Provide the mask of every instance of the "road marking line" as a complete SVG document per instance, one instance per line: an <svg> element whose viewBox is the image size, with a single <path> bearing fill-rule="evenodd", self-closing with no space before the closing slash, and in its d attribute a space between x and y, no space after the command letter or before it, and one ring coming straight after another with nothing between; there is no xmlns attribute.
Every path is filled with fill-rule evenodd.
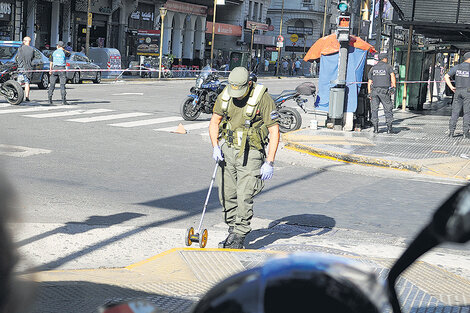
<svg viewBox="0 0 470 313"><path fill-rule="evenodd" d="M60 112L49 113L45 113L28 115L22 115L26 117L39 118L62 117L67 116L79 115L86 114L90 114L103 113L112 111L114 110L106 109L93 109L89 110L76 110Z"/></svg>
<svg viewBox="0 0 470 313"><path fill-rule="evenodd" d="M29 112L40 111L45 111L58 109L69 108L69 106L50 106L52 107L44 106L38 106L36 107L20 108L0 110L0 114L17 113Z"/></svg>
<svg viewBox="0 0 470 313"><path fill-rule="evenodd" d="M109 124L110 126L123 127L128 127L126 128L132 127L150 125L162 123L178 121L183 120L183 118L175 116L171 116L169 117L158 118L152 119L142 120L138 121L126 122L121 123Z"/></svg>
<svg viewBox="0 0 470 313"><path fill-rule="evenodd" d="M126 113L110 115L93 117L84 118L72 119L66 120L68 121L84 123L102 121L104 121L116 119L122 119L126 118L144 116L151 115L150 113L146 113L137 112L133 113Z"/></svg>
<svg viewBox="0 0 470 313"><path fill-rule="evenodd" d="M39 154L47 154L53 152L50 150L36 148L33 148L21 146L8 145L4 144L0 144L0 155L3 155L15 157L26 157Z"/></svg>
<svg viewBox="0 0 470 313"><path fill-rule="evenodd" d="M202 122L185 125L183 125L186 130L195 130L199 129L208 128L210 122L206 121L208 122ZM172 126L174 127L169 127L165 128L153 129L156 131L172 132L176 131L176 130L178 126Z"/></svg>
<svg viewBox="0 0 470 313"><path fill-rule="evenodd" d="M143 95L143 93L120 93L116 94L112 94L113 96L126 95Z"/></svg>

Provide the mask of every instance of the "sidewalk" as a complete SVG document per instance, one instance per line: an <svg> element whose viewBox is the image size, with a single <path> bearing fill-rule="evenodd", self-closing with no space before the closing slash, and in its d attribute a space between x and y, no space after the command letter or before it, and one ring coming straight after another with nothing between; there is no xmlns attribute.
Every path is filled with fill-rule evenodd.
<svg viewBox="0 0 470 313"><path fill-rule="evenodd" d="M35 273L34 278L38 284L38 295L32 312L62 312L75 313L95 312L97 307L106 304L139 299L145 299L157 305L161 312L190 312L192 306L216 283L233 274L260 265L270 258L281 256L297 248L290 246L277 246L276 251L264 250L232 250L179 248L170 250L138 263L121 268L82 270L66 270ZM403 304L404 312L453 312L470 313L470 282L456 275L422 261L415 263L398 281L397 290ZM393 260L384 258L366 258L342 252L338 250L312 246L304 247L313 251L342 255L361 263L373 269L377 276L384 279Z"/></svg>
<svg viewBox="0 0 470 313"><path fill-rule="evenodd" d="M456 136L452 138L447 137L448 125L450 117L450 106L443 102L434 103L433 109L422 112L415 112L394 110L394 134L387 134L384 117L380 115L379 134L374 134L370 128L357 132L336 131L324 128L316 130L306 128L283 135L283 139L286 143L286 148L324 158L364 165L369 165L411 171L424 174L456 179L470 180L470 139L464 139L462 131L462 117L457 124Z"/></svg>

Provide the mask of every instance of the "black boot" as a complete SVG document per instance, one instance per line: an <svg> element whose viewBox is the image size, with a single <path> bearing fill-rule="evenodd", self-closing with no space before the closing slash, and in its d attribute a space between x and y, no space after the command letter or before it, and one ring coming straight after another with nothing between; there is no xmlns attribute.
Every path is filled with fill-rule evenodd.
<svg viewBox="0 0 470 313"><path fill-rule="evenodd" d="M230 234L224 246L224 248L229 249L244 249L244 244L245 236L233 233L234 234ZM230 235L233 235L233 241L232 239L229 243Z"/></svg>
<svg viewBox="0 0 470 313"><path fill-rule="evenodd" d="M393 134L392 124L388 124L387 127L387 134Z"/></svg>
<svg viewBox="0 0 470 313"><path fill-rule="evenodd" d="M52 96L48 96L48 101L49 105L53 105Z"/></svg>
<svg viewBox="0 0 470 313"><path fill-rule="evenodd" d="M379 124L374 124L373 126L374 128L373 133L378 133L379 131L377 130L379 130L378 125Z"/></svg>
<svg viewBox="0 0 470 313"><path fill-rule="evenodd" d="M71 104L67 102L65 97L64 99L63 97L62 102L62 104L65 105L69 105Z"/></svg>
<svg viewBox="0 0 470 313"><path fill-rule="evenodd" d="M452 137L450 138L454 137L454 130L449 130L448 135L448 137Z"/></svg>
<svg viewBox="0 0 470 313"><path fill-rule="evenodd" d="M225 244L228 242L232 243L234 237L233 233L232 235L234 227L232 226L230 226L228 230L228 234L227 238L220 242L219 241L218 248L224 248Z"/></svg>

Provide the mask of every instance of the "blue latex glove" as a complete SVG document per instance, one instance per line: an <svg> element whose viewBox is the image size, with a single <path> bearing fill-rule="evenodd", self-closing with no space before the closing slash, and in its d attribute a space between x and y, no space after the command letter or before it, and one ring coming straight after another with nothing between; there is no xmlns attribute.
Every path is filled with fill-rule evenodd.
<svg viewBox="0 0 470 313"><path fill-rule="evenodd" d="M260 172L262 181L263 180L268 180L272 178L274 169L273 166L266 162L262 165Z"/></svg>
<svg viewBox="0 0 470 313"><path fill-rule="evenodd" d="M222 153L222 152L219 146L215 146L213 150L213 159L217 162L223 161L224 159Z"/></svg>

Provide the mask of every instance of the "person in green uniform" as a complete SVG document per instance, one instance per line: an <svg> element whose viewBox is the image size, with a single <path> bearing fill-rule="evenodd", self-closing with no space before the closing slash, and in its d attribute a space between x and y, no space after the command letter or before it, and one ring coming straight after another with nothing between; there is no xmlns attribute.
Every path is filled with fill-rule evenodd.
<svg viewBox="0 0 470 313"><path fill-rule="evenodd" d="M223 248L240 249L244 248L244 242L246 235L252 230L250 225L253 214L253 198L264 188L264 181L272 178L274 167L274 161L280 139L279 126L279 114L271 97L263 85L255 83L249 79L249 73L244 67L237 67L232 70L228 78L229 84L218 97L215 103L209 129L209 133L213 149L213 157L220 167L217 178L219 190L219 197L223 210L225 222L229 227L228 237L218 245ZM267 154L265 149L268 145Z"/></svg>

